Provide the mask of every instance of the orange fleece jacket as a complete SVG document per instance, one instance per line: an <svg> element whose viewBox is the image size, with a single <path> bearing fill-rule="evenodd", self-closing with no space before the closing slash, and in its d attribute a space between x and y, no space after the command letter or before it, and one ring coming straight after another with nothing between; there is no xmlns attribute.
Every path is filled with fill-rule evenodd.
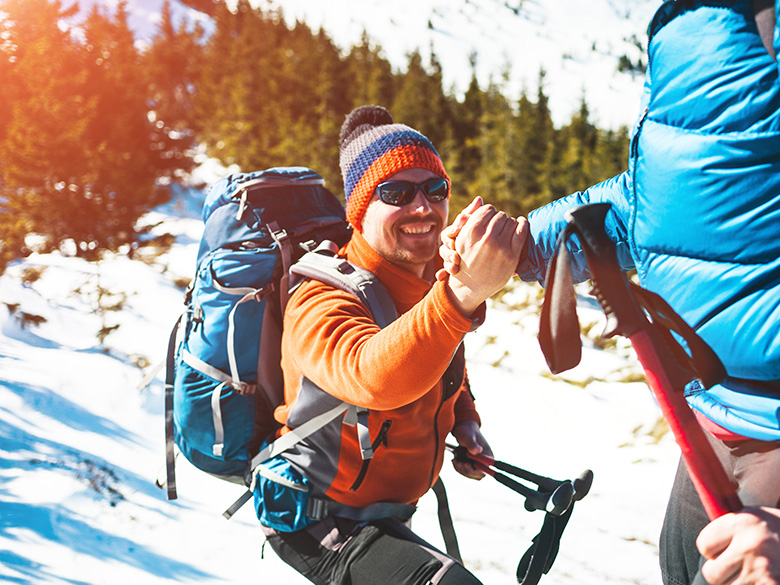
<svg viewBox="0 0 780 585"><path fill-rule="evenodd" d="M342 425L336 474L329 486L317 485L326 495L345 505L362 506L381 501L414 504L429 488L438 476L443 463L445 438L457 422L480 419L465 381L453 395L445 399L441 378L465 334L473 329L474 322L461 314L449 300L443 282L430 283L381 258L357 231L343 251L349 261L366 269L378 276L395 302L400 317L383 330L378 327L365 307L352 295L316 281L305 282L290 299L285 313L282 346L282 362L285 386L285 403L276 409L275 418L283 424L296 400L303 376L340 400L369 409L369 431L373 443L382 428L387 435L375 451L368 470L361 457L355 427Z"/></svg>

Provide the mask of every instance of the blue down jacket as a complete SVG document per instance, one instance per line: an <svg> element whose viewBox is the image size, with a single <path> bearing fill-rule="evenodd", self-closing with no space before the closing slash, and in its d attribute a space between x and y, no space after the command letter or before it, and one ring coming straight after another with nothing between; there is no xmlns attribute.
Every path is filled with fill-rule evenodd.
<svg viewBox="0 0 780 585"><path fill-rule="evenodd" d="M707 341L725 364L729 377L723 384L689 396L691 406L731 432L762 440L780 440L780 84L778 66L761 43L749 1L669 2L662 5L649 27L648 64L640 116L632 132L628 170L618 176L540 208L529 215L531 231L527 261L520 265L520 278L543 282L546 266L565 222L563 214L570 207L591 202L610 202L613 206L607 220L610 237L616 241L623 269L636 268L642 286L660 294ZM582 254L578 254L575 241L571 246L576 281L589 278ZM774 51L780 55L780 0L775 0Z"/></svg>

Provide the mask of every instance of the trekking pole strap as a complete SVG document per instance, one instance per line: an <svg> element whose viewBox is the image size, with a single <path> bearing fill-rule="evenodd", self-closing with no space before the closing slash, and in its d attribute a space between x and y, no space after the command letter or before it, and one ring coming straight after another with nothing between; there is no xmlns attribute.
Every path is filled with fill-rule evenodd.
<svg viewBox="0 0 780 585"><path fill-rule="evenodd" d="M563 531L572 513L573 505L565 513L559 516L547 513L540 532L534 537L531 545L519 562L516 573L518 585L536 585L544 574L548 573L557 555Z"/></svg>

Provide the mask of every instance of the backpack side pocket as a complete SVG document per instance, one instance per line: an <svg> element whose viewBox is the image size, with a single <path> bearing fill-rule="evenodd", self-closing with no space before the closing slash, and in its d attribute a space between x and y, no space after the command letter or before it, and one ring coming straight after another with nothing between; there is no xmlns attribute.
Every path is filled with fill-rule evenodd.
<svg viewBox="0 0 780 585"><path fill-rule="evenodd" d="M242 394L233 388L200 372L181 360L177 368L177 374L174 390L174 407L175 441L182 453L197 467L212 474L230 476L244 474L249 460L248 446L254 430L255 396L251 394Z"/></svg>
<svg viewBox="0 0 780 585"><path fill-rule="evenodd" d="M294 532L307 527L315 521L307 516L307 512L312 489L311 483L296 469L287 461L279 456L257 466L253 493L256 514L261 523L280 532Z"/></svg>

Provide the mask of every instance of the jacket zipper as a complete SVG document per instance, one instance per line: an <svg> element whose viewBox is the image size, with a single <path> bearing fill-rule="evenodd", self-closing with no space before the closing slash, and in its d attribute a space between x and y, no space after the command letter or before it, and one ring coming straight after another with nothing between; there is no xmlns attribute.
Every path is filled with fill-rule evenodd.
<svg viewBox="0 0 780 585"><path fill-rule="evenodd" d="M634 228L637 192L636 181L636 177L638 162L638 144L640 135L649 112L649 105L647 105L644 110L638 122L630 145L631 173L631 190L629 194L629 200L630 208L634 210L630 213L629 220L629 241L632 247L635 242L633 241L634 235Z"/></svg>
<svg viewBox="0 0 780 585"><path fill-rule="evenodd" d="M372 450L375 452L381 444L387 448L387 435L392 422L391 418L384 420L380 429L372 444ZM352 486L350 487L350 491L356 491L362 483L367 473L370 462L374 459L372 458L363 461L360 471Z"/></svg>
<svg viewBox="0 0 780 585"><path fill-rule="evenodd" d="M634 133L633 138L631 145L630 153L631 157L636 157L638 154L638 144L639 136L641 132L643 125L648 115L649 109L649 105L645 107L641 116L637 123L637 127Z"/></svg>

